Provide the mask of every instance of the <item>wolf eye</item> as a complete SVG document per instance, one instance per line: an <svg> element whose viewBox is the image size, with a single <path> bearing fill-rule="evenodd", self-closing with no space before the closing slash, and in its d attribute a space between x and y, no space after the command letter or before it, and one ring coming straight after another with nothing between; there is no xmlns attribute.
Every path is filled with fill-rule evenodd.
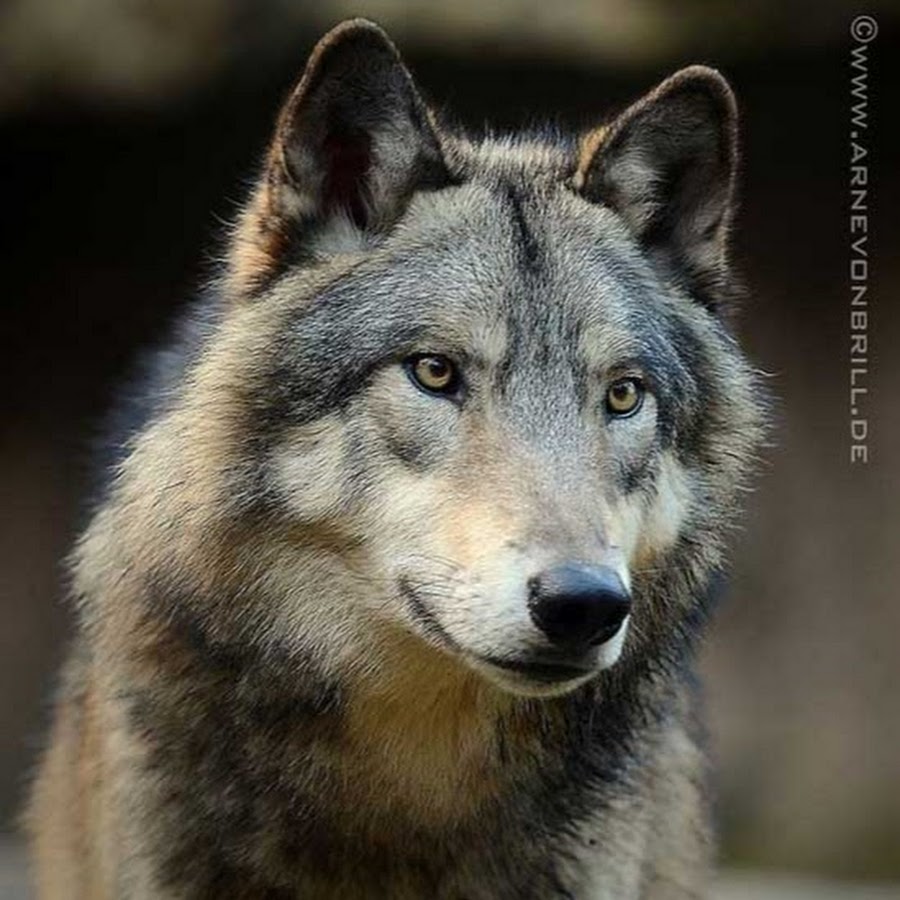
<svg viewBox="0 0 900 900"><path fill-rule="evenodd" d="M448 395L454 394L458 390L460 380L458 372L453 362L444 356L431 354L411 356L406 362L407 371L415 384L429 393Z"/></svg>
<svg viewBox="0 0 900 900"><path fill-rule="evenodd" d="M620 379L612 383L606 393L606 410L612 417L624 417L634 414L642 404L644 396L644 388L639 379L631 377Z"/></svg>

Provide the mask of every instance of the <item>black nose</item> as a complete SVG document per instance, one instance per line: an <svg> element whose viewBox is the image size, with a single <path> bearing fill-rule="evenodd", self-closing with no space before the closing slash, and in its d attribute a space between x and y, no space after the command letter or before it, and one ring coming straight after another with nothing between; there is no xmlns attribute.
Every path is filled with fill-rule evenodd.
<svg viewBox="0 0 900 900"><path fill-rule="evenodd" d="M550 640L557 644L574 645L597 644L609 639L616 633L629 612L631 604L630 596L617 573L607 567L568 562L540 573L529 581L529 608L533 621Z"/></svg>

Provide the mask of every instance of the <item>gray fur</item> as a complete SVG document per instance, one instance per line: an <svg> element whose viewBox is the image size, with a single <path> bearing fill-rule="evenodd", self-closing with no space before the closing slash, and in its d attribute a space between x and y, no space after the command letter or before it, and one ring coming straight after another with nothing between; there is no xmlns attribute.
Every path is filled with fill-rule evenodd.
<svg viewBox="0 0 900 900"><path fill-rule="evenodd" d="M66 861L85 887L67 897L207 898L651 899L702 897L712 853L702 741L691 662L741 488L759 442L761 413L755 379L721 315L734 161L733 100L720 75L696 68L676 77L609 127L610 139L468 138L445 131L425 108L393 47L374 25L353 21L325 37L279 121L262 177L234 238L230 266L213 301L220 309L173 390L139 429L72 561L83 628L59 717L84 733L96 705L106 726L93 738L108 777L79 788L104 815L85 822L65 806L92 852ZM634 601L628 630L591 651L591 672L576 682L546 683L528 673L552 652L527 612L528 578L566 559L614 567L630 585ZM51 801L71 770L60 723L30 810L42 897L55 900ZM462 372L463 388L454 396L432 396L414 386L403 361L416 352L446 354ZM648 388L642 408L627 419L605 412L605 389L622 375L638 375ZM364 163L327 137L367 149ZM662 171L677 158L678 181L640 172Z"/></svg>

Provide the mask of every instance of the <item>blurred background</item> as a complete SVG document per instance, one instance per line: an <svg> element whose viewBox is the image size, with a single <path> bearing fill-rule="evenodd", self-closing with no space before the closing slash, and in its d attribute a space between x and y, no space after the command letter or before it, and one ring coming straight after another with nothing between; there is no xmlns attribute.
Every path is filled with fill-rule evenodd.
<svg viewBox="0 0 900 900"><path fill-rule="evenodd" d="M898 897L889 882L900 883L900 471L900 307L898 120L898 4L746 0L740 3L656 0L356 0L5 0L0 5L0 168L4 222L0 327L0 833L0 896L11 896L20 876L14 821L47 722L54 677L71 623L62 562L77 530L94 438L117 387L140 349L153 344L215 264L224 224L232 218L267 139L275 111L318 35L344 16L364 14L388 28L432 101L469 125L510 127L548 118L571 126L593 122L615 111L678 66L699 61L720 67L733 82L742 108L744 155L736 256L751 289L739 324L743 339L778 397L776 433L738 544L730 589L703 656L716 758L724 865L742 874L722 884L723 898L763 896L754 871L780 872L764 896ZM849 244L850 20L860 12L876 16L881 31L868 47L870 122L870 463L851 467L849 425ZM805 876L831 880L831 892L816 882L802 893Z"/></svg>

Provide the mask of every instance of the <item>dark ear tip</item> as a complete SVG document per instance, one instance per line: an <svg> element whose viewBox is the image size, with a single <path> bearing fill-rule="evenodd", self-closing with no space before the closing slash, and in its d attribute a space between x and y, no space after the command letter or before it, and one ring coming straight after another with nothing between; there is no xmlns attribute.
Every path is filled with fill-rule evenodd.
<svg viewBox="0 0 900 900"><path fill-rule="evenodd" d="M737 102L733 91L727 79L716 69L703 65L692 65L679 70L664 80L649 96L653 99L667 98L678 94L703 96L713 102L725 118L733 120L737 118Z"/></svg>
<svg viewBox="0 0 900 900"><path fill-rule="evenodd" d="M361 17L357 17L342 21L327 32L318 42L312 54L313 58L337 48L352 45L363 46L367 45L376 49L387 50L394 56L398 56L398 51L388 35L379 25L372 21Z"/></svg>

